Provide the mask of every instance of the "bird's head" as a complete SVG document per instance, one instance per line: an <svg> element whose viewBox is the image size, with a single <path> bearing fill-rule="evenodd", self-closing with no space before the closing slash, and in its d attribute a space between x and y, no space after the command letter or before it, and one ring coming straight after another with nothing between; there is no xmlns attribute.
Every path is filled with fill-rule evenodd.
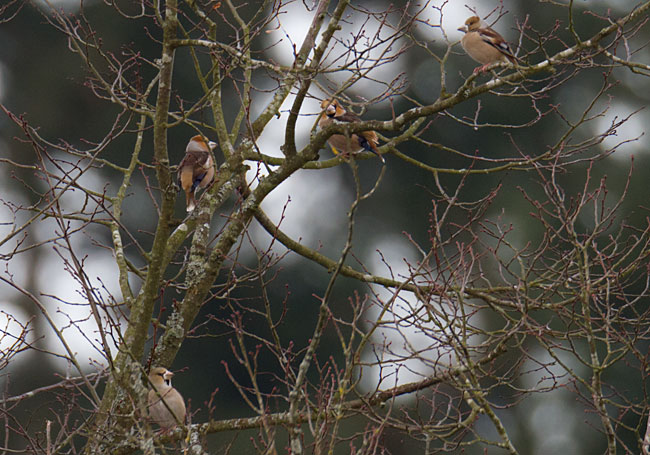
<svg viewBox="0 0 650 455"><path fill-rule="evenodd" d="M150 371L149 376L150 381L156 386L162 385L163 383L169 386L171 385L171 380L173 373L165 368L163 367L155 367Z"/></svg>
<svg viewBox="0 0 650 455"><path fill-rule="evenodd" d="M199 151L203 151L205 152L213 150L217 145L214 141L207 141L203 136L199 135L194 135L190 140L186 148L186 152Z"/></svg>
<svg viewBox="0 0 650 455"><path fill-rule="evenodd" d="M341 106L339 102L335 99L326 99L321 102L321 108L324 109L325 114L329 117L334 117L342 115L346 112Z"/></svg>
<svg viewBox="0 0 650 455"><path fill-rule="evenodd" d="M465 26L461 27L457 29L465 33L472 31L478 30L481 26L481 19L477 16L470 16L465 22Z"/></svg>

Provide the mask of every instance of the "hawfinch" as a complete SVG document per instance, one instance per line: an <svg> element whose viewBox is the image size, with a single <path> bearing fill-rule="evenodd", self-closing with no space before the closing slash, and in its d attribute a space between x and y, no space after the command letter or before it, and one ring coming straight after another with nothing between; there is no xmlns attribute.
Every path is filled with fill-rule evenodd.
<svg viewBox="0 0 650 455"><path fill-rule="evenodd" d="M378 141L377 134L373 131L364 131L357 133L353 133L349 135L337 134L333 134L327 141L335 154L339 153L339 149L345 156L364 150L374 153L385 163L384 157L378 153L377 148ZM361 122L360 118L354 114L347 112L336 99L327 99L322 101L321 106L324 110L323 114L319 121L319 127L323 129L335 122L350 123Z"/></svg>
<svg viewBox="0 0 650 455"><path fill-rule="evenodd" d="M477 16L472 16L465 21L465 25L457 29L465 33L461 41L462 46L469 56L483 65L474 69L474 73L486 71L487 67L494 63L501 61L515 63L517 60L508 44L500 34L488 27L481 27L481 19Z"/></svg>
<svg viewBox="0 0 650 455"><path fill-rule="evenodd" d="M186 194L186 209L188 212L193 211L196 205L195 194L198 189L206 188L213 182L215 174L214 160L210 151L216 147L216 143L212 142L206 142L202 136L197 135L191 138L187 146L185 155L178 167L178 179L179 185Z"/></svg>
<svg viewBox="0 0 650 455"><path fill-rule="evenodd" d="M165 368L159 367L154 367L149 374L149 379L153 387L148 393L148 409L149 417L163 429L169 429L174 427L179 423L184 423L186 413L186 409L184 401L181 395L171 384L171 378L174 374Z"/></svg>

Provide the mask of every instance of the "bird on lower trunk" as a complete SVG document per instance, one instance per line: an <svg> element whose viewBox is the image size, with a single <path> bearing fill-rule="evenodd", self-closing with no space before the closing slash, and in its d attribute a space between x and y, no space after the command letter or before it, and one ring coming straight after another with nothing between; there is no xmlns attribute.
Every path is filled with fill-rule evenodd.
<svg viewBox="0 0 650 455"><path fill-rule="evenodd" d="M153 388L148 393L148 409L149 417L163 429L169 429L185 422L186 410L185 404L182 396L171 384L172 372L162 367L154 367L149 374L149 379Z"/></svg>

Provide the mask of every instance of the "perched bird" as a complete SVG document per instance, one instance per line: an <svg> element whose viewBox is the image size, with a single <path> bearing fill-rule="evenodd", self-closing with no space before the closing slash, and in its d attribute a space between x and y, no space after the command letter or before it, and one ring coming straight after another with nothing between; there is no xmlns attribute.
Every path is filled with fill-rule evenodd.
<svg viewBox="0 0 650 455"><path fill-rule="evenodd" d="M187 146L185 155L178 167L178 178L179 186L185 191L186 197L186 209L188 212L193 211L196 205L195 194L197 190L207 187L213 182L215 174L214 160L210 151L216 147L216 143L212 142L206 142L202 136L197 135L191 138Z"/></svg>
<svg viewBox="0 0 650 455"><path fill-rule="evenodd" d="M148 394L148 411L150 418L162 428L167 429L173 428L179 423L184 423L186 413L186 409L184 401L181 395L171 384L171 379L173 373L162 367L154 367L149 374L149 379L153 387Z"/></svg>
<svg viewBox="0 0 650 455"><path fill-rule="evenodd" d="M457 29L465 33L461 41L462 46L469 56L483 65L474 69L474 73L486 71L487 67L494 63L501 61L515 63L517 60L508 44L501 35L493 30L489 27L482 27L481 21L478 16L472 16L465 21L465 25Z"/></svg>
<svg viewBox="0 0 650 455"><path fill-rule="evenodd" d="M364 150L374 153L385 163L385 158L377 152L378 139L377 134L373 131L362 131L364 132L353 133L349 135L339 134L334 134L327 140L335 154L338 154L340 149L344 155L349 155ZM347 112L336 99L327 99L322 101L321 106L324 110L324 114L320 117L319 124L319 128L325 128L335 122L348 123L362 122L360 118L354 114Z"/></svg>

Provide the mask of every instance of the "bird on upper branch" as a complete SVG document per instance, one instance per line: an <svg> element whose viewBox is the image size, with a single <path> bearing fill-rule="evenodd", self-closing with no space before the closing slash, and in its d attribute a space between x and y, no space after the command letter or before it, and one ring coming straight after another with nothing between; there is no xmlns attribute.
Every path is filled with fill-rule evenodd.
<svg viewBox="0 0 650 455"><path fill-rule="evenodd" d="M213 182L215 175L215 166L213 157L211 151L215 148L217 144L211 141L207 142L201 135L197 135L191 138L187 146L185 155L178 167L178 179L179 185L186 195L186 211L191 212L196 206L195 194L198 189L206 188Z"/></svg>
<svg viewBox="0 0 650 455"><path fill-rule="evenodd" d="M364 150L374 153L385 163L384 157L378 153L377 147L378 143L378 139L377 134L373 131L361 131L363 132L352 133L348 135L340 134L333 134L327 141L335 154L341 153L346 156ZM324 111L319 121L319 127L323 129L335 122L345 123L355 123L363 121L358 116L345 110L336 99L327 99L322 101L321 107Z"/></svg>
<svg viewBox="0 0 650 455"><path fill-rule="evenodd" d="M465 33L461 41L462 46L469 56L483 65L474 69L474 73L483 72L492 64L500 61L507 62L514 64L518 61L505 39L498 33L489 27L482 27L481 19L477 16L471 16L465 21L465 25L457 29Z"/></svg>
<svg viewBox="0 0 650 455"><path fill-rule="evenodd" d="M172 372L162 367L155 367L150 372L148 376L153 388L148 393L148 409L149 417L163 429L170 429L185 422L186 410L185 404L182 396L171 384Z"/></svg>

